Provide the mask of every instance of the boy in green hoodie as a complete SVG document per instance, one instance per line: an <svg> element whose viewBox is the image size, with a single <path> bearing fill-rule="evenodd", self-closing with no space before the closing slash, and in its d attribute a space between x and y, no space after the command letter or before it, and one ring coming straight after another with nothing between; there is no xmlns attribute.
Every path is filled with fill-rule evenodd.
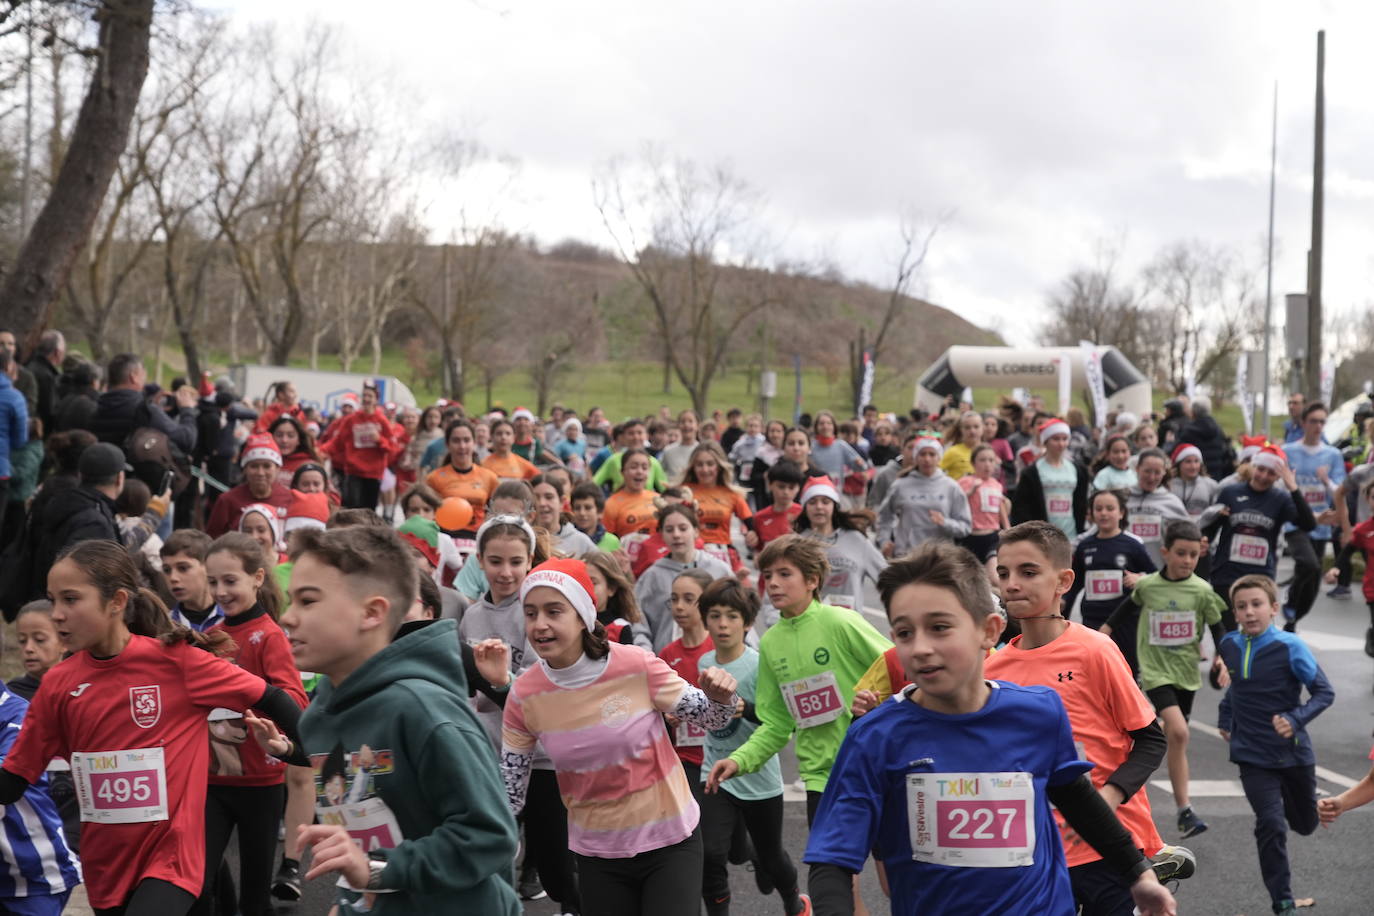
<svg viewBox="0 0 1374 916"><path fill-rule="evenodd" d="M416 570L400 537L389 528L358 527L300 533L292 551L291 607L280 623L288 630L297 666L321 674L320 686L302 719L301 734L316 773L318 824L301 828L301 844L314 854L306 880L329 874L339 878L339 916L365 912L379 916L475 913L515 916L521 911L509 874L516 850L516 828L508 810L494 752L466 699L467 690L453 621L441 621L391 642L417 594ZM289 744L265 719L250 722L265 745L285 752Z"/></svg>

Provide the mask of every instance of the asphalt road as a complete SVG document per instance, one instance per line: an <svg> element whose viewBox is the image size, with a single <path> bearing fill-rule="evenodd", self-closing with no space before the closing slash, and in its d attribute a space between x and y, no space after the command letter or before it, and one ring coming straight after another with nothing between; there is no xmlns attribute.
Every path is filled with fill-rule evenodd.
<svg viewBox="0 0 1374 916"><path fill-rule="evenodd" d="M1268 898L1261 881L1252 833L1254 819L1239 787L1236 767L1228 762L1226 746L1214 730L1219 693L1205 685L1196 702L1191 757L1193 805L1211 829L1185 843L1198 855L1199 871L1178 888L1179 912L1191 916L1257 916L1270 912ZM1299 627L1337 691L1337 701L1309 728L1318 751L1320 790L1334 794L1361 778L1370 768L1371 729L1374 725L1374 662L1361 651L1369 616L1356 585L1356 600L1340 602L1320 596L1312 614ZM1344 815L1336 825L1305 838L1290 833L1289 847L1295 896L1316 898L1315 916L1368 916L1374 912L1374 869L1370 868L1374 844L1374 809L1374 805ZM733 913L737 916L775 916L781 909L777 896L762 898L746 869L732 867ZM1162 766L1148 790L1158 827L1166 842L1178 842L1166 770ZM806 840L804 796L789 788L784 827L785 844L798 862ZM281 906L281 913L322 916L328 912L329 886L323 879L308 886L306 897L298 906ZM871 865L862 875L863 898L873 914L889 912ZM527 903L524 911L532 916L549 916L558 912L551 902L544 900ZM796 776L795 760L789 748L783 755L784 778L790 783ZM878 607L876 596L870 596L871 607Z"/></svg>

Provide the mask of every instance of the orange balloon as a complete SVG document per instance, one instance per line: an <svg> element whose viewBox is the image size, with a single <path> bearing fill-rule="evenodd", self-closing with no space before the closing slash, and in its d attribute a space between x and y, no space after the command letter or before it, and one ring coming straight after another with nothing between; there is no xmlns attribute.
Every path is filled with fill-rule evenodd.
<svg viewBox="0 0 1374 916"><path fill-rule="evenodd" d="M464 530L472 520L474 513L473 507L464 497L447 497L436 511L435 519L440 528L446 531L455 531Z"/></svg>

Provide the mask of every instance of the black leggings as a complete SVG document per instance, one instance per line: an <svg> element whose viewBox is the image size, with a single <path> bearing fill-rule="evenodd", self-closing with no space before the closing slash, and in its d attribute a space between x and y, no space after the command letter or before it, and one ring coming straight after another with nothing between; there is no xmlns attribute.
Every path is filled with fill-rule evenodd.
<svg viewBox="0 0 1374 916"><path fill-rule="evenodd" d="M274 874L277 833L285 796L284 784L271 786L232 786L212 785L208 786L205 818L206 838L205 876L202 892L192 911L193 916L212 916L215 910L215 888L224 854L233 831L237 827L240 864L239 911L243 916L270 916L275 912L270 899L270 889Z"/></svg>
<svg viewBox="0 0 1374 916"><path fill-rule="evenodd" d="M729 902L730 896L729 876L727 862L737 824L742 821L752 840L756 858L755 868L761 868L770 876L786 905L794 905L798 889L796 867L782 844L783 795L757 800L741 800L723 788L705 797L701 813L704 860L702 895L707 907Z"/></svg>
<svg viewBox="0 0 1374 916"><path fill-rule="evenodd" d="M186 916L195 900L192 894L164 880L147 878L139 882L133 893L125 904L115 907L94 909L95 916Z"/></svg>
<svg viewBox="0 0 1374 916"><path fill-rule="evenodd" d="M1322 572L1321 561L1328 541L1321 539L1313 539L1307 532L1295 531L1287 535L1288 549L1294 560L1294 574L1289 588L1286 604L1294 610L1294 620L1286 629L1290 629L1310 611L1320 589Z"/></svg>
<svg viewBox="0 0 1374 916"><path fill-rule="evenodd" d="M583 894L583 908L587 916L699 916L701 908L701 882L703 854L700 830L679 843L626 858L609 859L580 855L576 856Z"/></svg>
<svg viewBox="0 0 1374 916"><path fill-rule="evenodd" d="M379 501L381 480L350 475L346 475L343 480L342 495L342 508L361 508L375 511Z"/></svg>
<svg viewBox="0 0 1374 916"><path fill-rule="evenodd" d="M525 825L526 861L534 863L541 885L550 898L562 906L560 910L576 914L582 910L577 878L573 872L574 860L568 847L567 814L559 789L555 772L547 769L532 769L526 801L522 816Z"/></svg>

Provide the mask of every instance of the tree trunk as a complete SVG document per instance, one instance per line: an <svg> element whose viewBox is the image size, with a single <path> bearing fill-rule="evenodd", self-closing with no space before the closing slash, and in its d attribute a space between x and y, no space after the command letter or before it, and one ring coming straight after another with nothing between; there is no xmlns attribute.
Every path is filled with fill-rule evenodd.
<svg viewBox="0 0 1374 916"><path fill-rule="evenodd" d="M371 336L372 362L372 375L381 375L382 354L381 333L378 329Z"/></svg>
<svg viewBox="0 0 1374 916"><path fill-rule="evenodd" d="M99 57L53 189L30 230L12 271L0 289L0 297L9 321L31 349L49 322L60 290L64 287L81 246L86 242L128 137L129 127L149 66L149 46L154 0L104 0L97 12Z"/></svg>
<svg viewBox="0 0 1374 916"><path fill-rule="evenodd" d="M174 319L185 358L187 374L192 383L198 385L202 374L202 369L196 335L185 318L179 305L173 304Z"/></svg>

